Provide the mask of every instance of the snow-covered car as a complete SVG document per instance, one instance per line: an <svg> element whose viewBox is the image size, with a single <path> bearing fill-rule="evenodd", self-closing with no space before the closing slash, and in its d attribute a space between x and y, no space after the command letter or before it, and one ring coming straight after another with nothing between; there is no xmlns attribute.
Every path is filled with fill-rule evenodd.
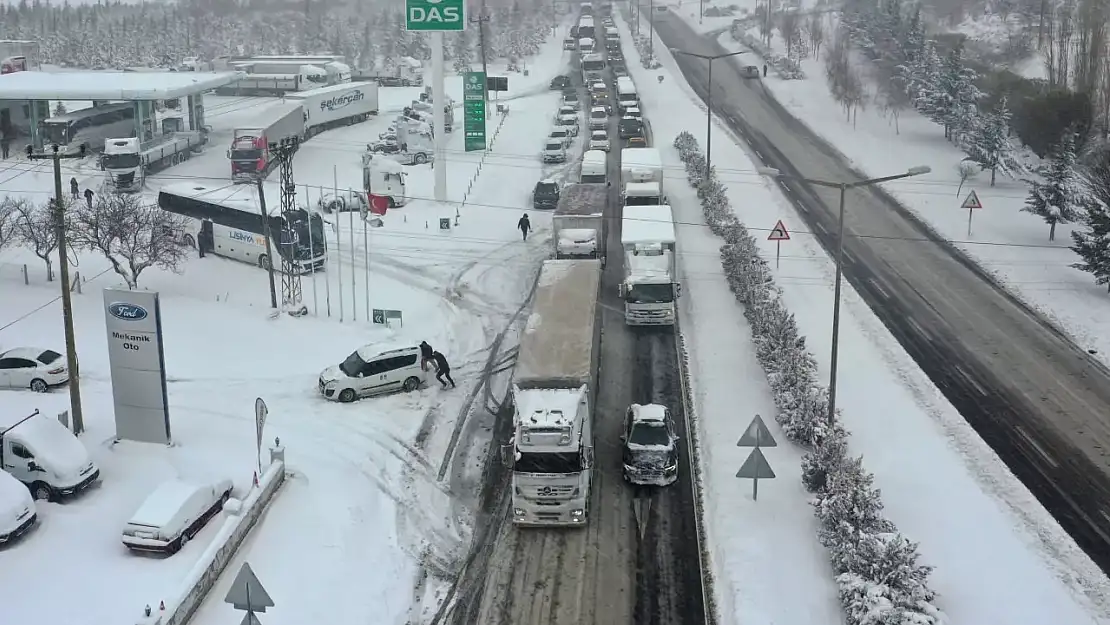
<svg viewBox="0 0 1110 625"><path fill-rule="evenodd" d="M363 207L367 206L367 197L361 192L353 190L341 190L337 192L327 191L323 193L318 201L318 209L322 212L330 214L335 213L351 211L361 211Z"/></svg>
<svg viewBox="0 0 1110 625"><path fill-rule="evenodd" d="M28 347L21 347L8 350L0 354L0 388L29 389L38 392L46 392L51 388L63 385L70 379L65 359L60 353L47 349Z"/></svg>
<svg viewBox="0 0 1110 625"><path fill-rule="evenodd" d="M621 437L623 445L622 459L624 478L631 483L641 485L667 486L674 483L678 476L678 442L670 412L666 407L655 404L632 404L627 411Z"/></svg>
<svg viewBox="0 0 1110 625"><path fill-rule="evenodd" d="M577 93L573 91L564 91L563 95L562 106L571 106L575 111L580 110L581 105L579 101Z"/></svg>
<svg viewBox="0 0 1110 625"><path fill-rule="evenodd" d="M550 90L561 90L571 85L571 82L569 77L565 75L559 75L552 79L549 86Z"/></svg>
<svg viewBox="0 0 1110 625"><path fill-rule="evenodd" d="M558 121L558 125L563 128L565 128L571 137L577 136L579 131L579 121L577 112L570 114L564 114L559 116Z"/></svg>
<svg viewBox="0 0 1110 625"><path fill-rule="evenodd" d="M318 385L320 393L328 399L347 403L359 398L400 391L413 392L425 383L425 371L421 368L419 348L415 346L394 348L371 344L360 348L351 354L339 365L328 367L319 376Z"/></svg>
<svg viewBox="0 0 1110 625"><path fill-rule="evenodd" d="M573 141L573 137L570 133L567 127L557 126L550 131L548 138L548 142L555 140L560 141L564 147L569 147Z"/></svg>
<svg viewBox="0 0 1110 625"><path fill-rule="evenodd" d="M573 50L576 48L577 44L576 40L572 37L564 38L563 45L563 50Z"/></svg>
<svg viewBox="0 0 1110 625"><path fill-rule="evenodd" d="M588 149L593 150L601 150L606 152L610 151L610 141L607 132L604 130L594 130L591 134Z"/></svg>
<svg viewBox="0 0 1110 625"><path fill-rule="evenodd" d="M7 411L0 410L0 429L4 434L0 439L0 460L3 470L24 484L35 499L57 501L89 488L98 480L100 473L81 441L55 418L39 414L27 419Z"/></svg>
<svg viewBox="0 0 1110 625"><path fill-rule="evenodd" d="M37 519L37 513L35 503L28 489L14 477L0 470L0 544L6 544L16 539L30 530L34 525Z"/></svg>
<svg viewBox="0 0 1110 625"><path fill-rule="evenodd" d="M549 137L545 145L542 158L545 163L564 163L567 159L566 143L563 140L555 137Z"/></svg>
<svg viewBox="0 0 1110 625"><path fill-rule="evenodd" d="M609 122L609 111L604 107L600 106L596 106L591 108L589 116L589 124L591 129L603 129L607 127Z"/></svg>
<svg viewBox="0 0 1110 625"><path fill-rule="evenodd" d="M196 483L176 479L161 483L145 500L126 523L122 531L122 543L133 551L176 553L218 514L231 495L232 481L224 479L213 483Z"/></svg>
<svg viewBox="0 0 1110 625"><path fill-rule="evenodd" d="M645 137L641 135L637 135L631 137L627 139L627 147L648 147L647 142Z"/></svg>
<svg viewBox="0 0 1110 625"><path fill-rule="evenodd" d="M642 113L640 109L636 106L632 106L625 109L622 117L637 119L642 120Z"/></svg>

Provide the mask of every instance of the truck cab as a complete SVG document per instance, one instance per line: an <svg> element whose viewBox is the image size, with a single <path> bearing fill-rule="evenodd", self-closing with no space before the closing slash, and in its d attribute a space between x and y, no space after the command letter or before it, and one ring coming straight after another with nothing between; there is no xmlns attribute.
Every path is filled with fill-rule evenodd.
<svg viewBox="0 0 1110 625"><path fill-rule="evenodd" d="M388 158L380 157L375 158L373 154L365 154L363 158L363 173L364 189L368 195L387 197L390 209L402 206L407 202L406 193L405 173L403 167L396 161Z"/></svg>
<svg viewBox="0 0 1110 625"><path fill-rule="evenodd" d="M131 191L142 187L144 178L139 138L130 138L106 139L104 150L101 157L101 166L105 171L111 187L118 191Z"/></svg>
<svg viewBox="0 0 1110 625"><path fill-rule="evenodd" d="M623 211L621 236L624 253L624 278L619 287L619 295L625 302L625 318L628 325L642 326L651 325L675 325L675 302L682 290L676 280L675 241L673 214L669 205L650 206L626 206Z"/></svg>
<svg viewBox="0 0 1110 625"><path fill-rule="evenodd" d="M0 463L5 471L28 487L35 499L58 500L75 494L91 486L99 477L99 470L89 457L86 449L73 433L56 420L37 414L10 424L5 423L6 429L0 431Z"/></svg>

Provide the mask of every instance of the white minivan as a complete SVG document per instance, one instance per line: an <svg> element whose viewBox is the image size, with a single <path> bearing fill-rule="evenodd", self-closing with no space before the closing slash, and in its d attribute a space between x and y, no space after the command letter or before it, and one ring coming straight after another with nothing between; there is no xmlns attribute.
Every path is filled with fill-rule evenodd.
<svg viewBox="0 0 1110 625"><path fill-rule="evenodd" d="M369 345L356 350L339 365L329 367L321 373L318 383L320 392L328 399L343 402L351 402L358 398L400 391L410 392L418 389L425 381L425 371L420 367L420 347L384 348L380 345Z"/></svg>
<svg viewBox="0 0 1110 625"><path fill-rule="evenodd" d="M0 463L5 471L26 485L35 499L56 500L75 494L91 486L99 478L100 472L90 458L86 449L73 433L56 420L43 415L37 415L27 419L12 419L0 413Z"/></svg>
<svg viewBox="0 0 1110 625"><path fill-rule="evenodd" d="M607 157L606 153L599 150L588 150L583 154L580 175L580 183L603 183L607 182Z"/></svg>
<svg viewBox="0 0 1110 625"><path fill-rule="evenodd" d="M6 472L0 471L0 545L8 543L30 530L34 525L37 519L36 506L27 488L16 479Z"/></svg>
<svg viewBox="0 0 1110 625"><path fill-rule="evenodd" d="M172 480L162 483L148 496L126 524L122 532L122 543L133 551L144 551L176 553L206 525L209 520L216 516L231 496L232 481L224 479L216 482L199 484L180 480Z"/></svg>

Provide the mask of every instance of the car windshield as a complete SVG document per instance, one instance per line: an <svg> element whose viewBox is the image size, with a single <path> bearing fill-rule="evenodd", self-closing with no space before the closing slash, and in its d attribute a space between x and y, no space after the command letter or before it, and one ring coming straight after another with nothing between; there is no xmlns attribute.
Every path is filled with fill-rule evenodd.
<svg viewBox="0 0 1110 625"><path fill-rule="evenodd" d="M251 161L258 160L262 155L261 150L252 148L250 149L235 149L231 150L231 160L236 161Z"/></svg>
<svg viewBox="0 0 1110 625"><path fill-rule="evenodd" d="M61 354L51 350L44 350L37 358L38 361L46 365L49 365L61 358Z"/></svg>
<svg viewBox="0 0 1110 625"><path fill-rule="evenodd" d="M640 422L633 425L628 441L629 444L640 446L663 447L669 446L671 442L669 433L665 425L660 422Z"/></svg>
<svg viewBox="0 0 1110 625"><path fill-rule="evenodd" d="M358 374L363 371L366 363L359 355L357 351L349 356L345 361L339 365L340 370L349 377L357 377Z"/></svg>
<svg viewBox="0 0 1110 625"><path fill-rule="evenodd" d="M540 183L536 185L535 193L542 195L554 195L557 191L557 186L553 183Z"/></svg>
<svg viewBox="0 0 1110 625"><path fill-rule="evenodd" d="M669 303L674 301L673 294L673 289L671 284L638 284L632 286L629 292L628 299L633 302L638 303Z"/></svg>
<svg viewBox="0 0 1110 625"><path fill-rule="evenodd" d="M563 148L563 144L560 142L550 142L546 144L546 149L549 151L561 151Z"/></svg>
<svg viewBox="0 0 1110 625"><path fill-rule="evenodd" d="M576 473L583 470L580 453L529 453L523 452L518 455L514 468L516 472L531 473L558 473L563 474Z"/></svg>

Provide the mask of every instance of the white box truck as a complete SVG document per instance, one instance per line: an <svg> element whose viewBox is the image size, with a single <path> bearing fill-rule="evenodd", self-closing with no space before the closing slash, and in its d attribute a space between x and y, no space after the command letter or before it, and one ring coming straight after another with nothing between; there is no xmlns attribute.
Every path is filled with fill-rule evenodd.
<svg viewBox="0 0 1110 625"><path fill-rule="evenodd" d="M304 138L308 139L326 130L359 123L378 113L378 84L370 82L339 84L301 92L288 94L285 99L290 102L301 103L304 114Z"/></svg>
<svg viewBox="0 0 1110 625"><path fill-rule="evenodd" d="M628 205L631 193L631 204L657 204L664 203L659 201L651 202L650 197L663 198L662 190L663 168L661 154L657 148L626 148L621 151L621 181L622 205Z"/></svg>
<svg viewBox="0 0 1110 625"><path fill-rule="evenodd" d="M598 260L550 260L544 262L538 280L533 307L522 336L513 381L514 435L510 443L502 447L502 457L512 470L512 517L514 524L525 526L557 526L584 527L588 521L593 462L592 420L596 398L600 332L598 304L601 266Z"/></svg>
<svg viewBox="0 0 1110 625"><path fill-rule="evenodd" d="M588 150L583 153L580 174L580 182L585 183L607 183L607 155L604 151L598 150Z"/></svg>
<svg viewBox="0 0 1110 625"><path fill-rule="evenodd" d="M625 317L627 325L675 325L675 301L680 293L680 285L676 282L675 247L675 230L672 208L667 205L650 206L627 206L623 208L621 241L624 255L624 278L619 287L619 295L625 302Z"/></svg>
<svg viewBox="0 0 1110 625"><path fill-rule="evenodd" d="M618 76L616 81L618 105L621 112L630 107L637 107L639 104L639 97L634 84L630 76Z"/></svg>
<svg viewBox="0 0 1110 625"><path fill-rule="evenodd" d="M608 197L608 185L593 183L568 184L562 191L552 218L554 259L590 258L598 259L605 263L606 222L604 215Z"/></svg>

